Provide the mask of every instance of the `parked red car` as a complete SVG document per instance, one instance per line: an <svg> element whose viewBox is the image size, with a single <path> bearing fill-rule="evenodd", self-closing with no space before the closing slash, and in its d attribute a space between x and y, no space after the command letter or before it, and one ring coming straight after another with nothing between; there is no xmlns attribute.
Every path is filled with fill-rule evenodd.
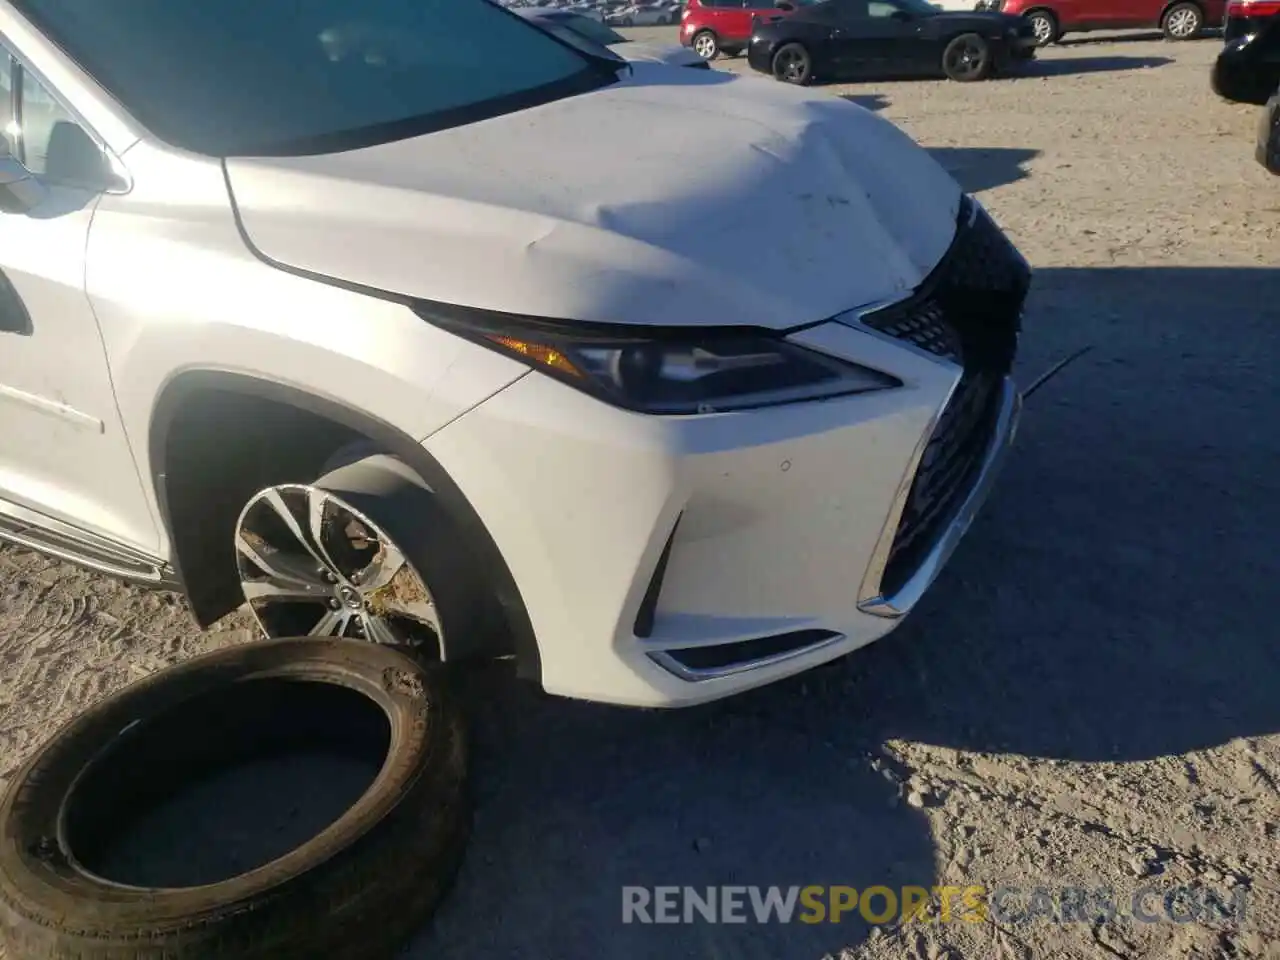
<svg viewBox="0 0 1280 960"><path fill-rule="evenodd" d="M1056 42L1065 33L1134 28L1159 28L1169 40L1187 40L1198 36L1204 28L1222 26L1226 0L989 0L979 8L1023 15L1031 22L1040 46Z"/></svg>
<svg viewBox="0 0 1280 960"><path fill-rule="evenodd" d="M707 61L721 54L735 56L743 52L748 45L756 19L783 16L795 9L797 0L704 0L687 0L681 19L680 38L682 45L690 47Z"/></svg>

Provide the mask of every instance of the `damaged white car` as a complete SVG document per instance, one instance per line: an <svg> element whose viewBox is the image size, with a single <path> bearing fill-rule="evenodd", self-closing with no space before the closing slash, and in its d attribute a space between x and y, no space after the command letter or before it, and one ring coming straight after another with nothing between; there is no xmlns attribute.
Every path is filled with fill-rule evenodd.
<svg viewBox="0 0 1280 960"><path fill-rule="evenodd" d="M340 635L416 647L445 661L505 656L551 693L623 704L677 706L733 694L836 658L891 631L929 586L981 503L1013 434L1021 398L1010 377L1030 269L989 217L928 154L887 121L835 97L715 73L593 57L486 0L221 0L0 0L0 537L116 575L184 591L203 625L248 602L267 635Z"/></svg>

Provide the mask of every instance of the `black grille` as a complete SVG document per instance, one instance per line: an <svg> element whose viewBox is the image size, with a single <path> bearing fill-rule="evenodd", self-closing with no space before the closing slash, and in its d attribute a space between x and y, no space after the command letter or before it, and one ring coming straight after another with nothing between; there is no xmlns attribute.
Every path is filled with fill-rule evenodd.
<svg viewBox="0 0 1280 960"><path fill-rule="evenodd" d="M910 299L860 319L863 324L963 365L964 371L948 406L944 409L923 454L909 492L881 584L882 594L894 594L916 571L975 482L994 429L999 407L1002 381L1012 367L1030 275L1027 265L998 227L981 209L971 224L968 204L961 208L960 228L948 254Z"/></svg>
<svg viewBox="0 0 1280 960"><path fill-rule="evenodd" d="M881 332L912 344L929 352L959 363L963 362L962 348L958 333L944 318L942 306L937 300L929 300L904 310L891 313L886 310L862 319L863 323Z"/></svg>

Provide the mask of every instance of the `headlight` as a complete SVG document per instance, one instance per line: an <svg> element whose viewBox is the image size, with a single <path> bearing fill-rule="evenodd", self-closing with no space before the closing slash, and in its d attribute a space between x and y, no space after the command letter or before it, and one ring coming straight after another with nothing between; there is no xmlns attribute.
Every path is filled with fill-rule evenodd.
<svg viewBox="0 0 1280 960"><path fill-rule="evenodd" d="M653 414L676 415L703 414L821 399L897 387L902 382L892 376L795 345L774 335L737 330L664 332L662 336L644 336L644 328L627 329L625 335L589 324L552 329L537 321L518 326L467 323L465 329L432 311L419 311L424 317L524 362L546 374L616 406Z"/></svg>

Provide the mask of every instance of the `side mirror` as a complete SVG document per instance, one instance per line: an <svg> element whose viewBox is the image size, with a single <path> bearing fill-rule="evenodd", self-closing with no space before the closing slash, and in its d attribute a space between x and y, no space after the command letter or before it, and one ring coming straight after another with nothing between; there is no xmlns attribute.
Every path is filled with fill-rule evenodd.
<svg viewBox="0 0 1280 960"><path fill-rule="evenodd" d="M46 194L44 186L12 154L6 140L0 135L0 212L25 214L36 208L43 200Z"/></svg>

